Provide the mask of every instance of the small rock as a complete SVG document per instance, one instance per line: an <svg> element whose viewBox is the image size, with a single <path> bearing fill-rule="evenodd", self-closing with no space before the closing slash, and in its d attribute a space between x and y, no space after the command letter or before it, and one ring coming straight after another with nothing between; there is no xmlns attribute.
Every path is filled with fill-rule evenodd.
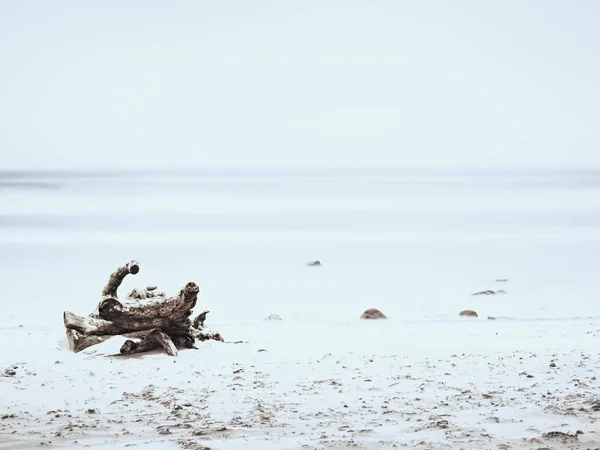
<svg viewBox="0 0 600 450"><path fill-rule="evenodd" d="M277 314L270 314L270 315L264 318L263 320L275 321L279 321L283 319Z"/></svg>
<svg viewBox="0 0 600 450"><path fill-rule="evenodd" d="M267 350L265 349L260 349L256 352L267 352Z"/></svg>
<svg viewBox="0 0 600 450"><path fill-rule="evenodd" d="M487 290L483 291L477 292L471 295L477 296L480 295L495 295L496 293L495 291L491 290Z"/></svg>
<svg viewBox="0 0 600 450"><path fill-rule="evenodd" d="M556 367L556 363L552 362L551 361L550 366L551 368L555 368Z"/></svg>
<svg viewBox="0 0 600 450"><path fill-rule="evenodd" d="M470 317L478 317L478 315L475 311L471 310L464 310L459 313L459 316Z"/></svg>
<svg viewBox="0 0 600 450"><path fill-rule="evenodd" d="M373 320L382 319L387 319L387 317L380 310L373 308L364 311L360 318L363 319Z"/></svg>
<svg viewBox="0 0 600 450"><path fill-rule="evenodd" d="M312 261L305 264L308 266L313 267L318 267L322 266L321 262L317 260L316 261Z"/></svg>
<svg viewBox="0 0 600 450"><path fill-rule="evenodd" d="M501 279L496 279L495 282L508 282L508 279L503 278Z"/></svg>
<svg viewBox="0 0 600 450"><path fill-rule="evenodd" d="M497 320L496 317L492 316L488 316L487 319L490 320Z"/></svg>

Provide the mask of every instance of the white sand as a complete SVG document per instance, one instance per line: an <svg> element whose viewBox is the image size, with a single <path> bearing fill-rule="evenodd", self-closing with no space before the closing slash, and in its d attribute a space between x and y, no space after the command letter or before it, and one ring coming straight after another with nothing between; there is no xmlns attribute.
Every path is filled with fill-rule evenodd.
<svg viewBox="0 0 600 450"><path fill-rule="evenodd" d="M194 448L235 449L366 448L596 448L600 446L599 412L591 409L598 400L598 336L600 324L587 320L553 321L520 321L475 319L446 322L397 323L393 319L383 322L359 322L308 325L303 323L263 322L219 329L230 341L248 340L244 343L203 343L198 350L182 351L177 359L159 353L131 358L106 356L118 350L119 338L75 355L57 345L57 331L22 328L2 328L2 365L16 364L16 376L0 378L1 393L0 449L26 449L45 444L59 447L126 448ZM572 432L583 431L578 441L544 440L541 433L552 431ZM10 353L7 342L19 342L18 355Z"/></svg>
<svg viewBox="0 0 600 450"><path fill-rule="evenodd" d="M592 182L577 188L577 178L564 180L493 178L395 180L384 178L228 180L181 183L90 179L58 179L61 190L0 190L0 449L64 448L221 449L451 448L478 449L600 448L600 385L600 305L597 295L599 245L597 216L598 188ZM208 327L221 332L228 343L200 342L198 350L183 350L176 359L160 353L134 357L115 357L121 337L76 355L64 348L63 310L85 315L94 309L109 273L133 257L141 262L140 274L126 279L120 291L122 297L133 288L156 284L170 295L190 280L200 284L198 311L209 308ZM368 322L357 319L366 308L380 308L390 320ZM504 288L509 295L472 297L473 291ZM543 439L542 434L555 431L573 434L580 430L578 437ZM476 309L479 319L458 319L459 310ZM304 262L320 259L324 266L310 269ZM271 313L281 315L282 321L262 321ZM508 283L493 282L506 276Z"/></svg>

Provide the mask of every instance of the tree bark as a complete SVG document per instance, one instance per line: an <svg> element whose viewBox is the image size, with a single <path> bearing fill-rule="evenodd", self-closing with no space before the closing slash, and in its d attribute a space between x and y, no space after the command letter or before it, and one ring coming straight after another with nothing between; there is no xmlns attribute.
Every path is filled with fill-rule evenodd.
<svg viewBox="0 0 600 450"><path fill-rule="evenodd" d="M139 273L139 264L133 260L112 273L102 292L102 299L93 313L84 318L65 310L63 317L71 350L76 352L105 341L115 335L141 338L141 342L127 341L120 351L125 354L138 353L161 347L170 355L176 356L178 347L193 348L196 340L203 341L209 339L223 341L219 333L206 333L202 331L208 310L201 313L192 323L190 317L197 302L199 287L193 282L187 283L176 296L168 297L163 293L156 291L156 286L150 286L142 291L134 289L125 300L120 300L117 295L117 291L126 275Z"/></svg>

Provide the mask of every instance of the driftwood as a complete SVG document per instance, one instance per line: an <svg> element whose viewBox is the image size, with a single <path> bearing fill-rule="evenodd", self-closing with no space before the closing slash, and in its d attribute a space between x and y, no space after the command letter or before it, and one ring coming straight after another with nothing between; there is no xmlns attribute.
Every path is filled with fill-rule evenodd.
<svg viewBox="0 0 600 450"><path fill-rule="evenodd" d="M121 353L126 354L139 353L159 348L163 348L170 356L177 356L177 348L193 348L196 341L214 340L223 341L219 333L208 333L203 331L204 322L209 311L204 311L191 322L192 309L196 306L199 288L195 283L189 282L175 296L167 297L165 293L158 291L156 286L150 286L142 290L134 289L125 300L120 300L117 295L117 291L126 275L139 273L139 264L135 261L131 261L111 274L108 282L102 292L102 298L95 311L85 318L66 311L64 314L64 323L66 328L70 349L76 352L105 341L116 334L131 338L122 345ZM138 338L139 342L132 340Z"/></svg>
<svg viewBox="0 0 600 450"><path fill-rule="evenodd" d="M121 353L128 354L139 353L156 349L156 348L161 347L165 350L168 355L173 356L177 356L177 349L172 339L163 331L157 328L148 333L145 337L143 337L139 343L132 340L127 340L123 345L121 349Z"/></svg>

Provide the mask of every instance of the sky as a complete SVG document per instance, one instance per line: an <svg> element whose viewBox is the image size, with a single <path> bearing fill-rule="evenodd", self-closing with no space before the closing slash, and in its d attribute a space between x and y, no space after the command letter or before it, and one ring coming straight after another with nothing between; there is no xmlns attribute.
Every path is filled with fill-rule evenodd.
<svg viewBox="0 0 600 450"><path fill-rule="evenodd" d="M412 166L511 167L600 167L600 1L539 0L468 1L398 0L206 1L107 0L92 2L57 0L0 0L0 161L1 169L257 167L408 167Z"/></svg>

